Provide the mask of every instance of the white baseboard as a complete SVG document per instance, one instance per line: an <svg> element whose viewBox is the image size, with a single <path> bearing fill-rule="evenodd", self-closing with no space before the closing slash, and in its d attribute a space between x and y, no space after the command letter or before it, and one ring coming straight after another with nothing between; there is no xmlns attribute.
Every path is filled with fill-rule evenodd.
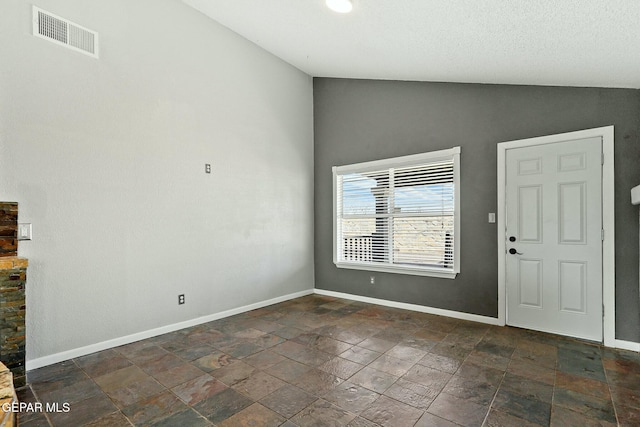
<svg viewBox="0 0 640 427"><path fill-rule="evenodd" d="M392 301L350 294L320 289L315 288L313 292L317 294L352 300L385 306L410 310L460 319L500 326L505 326L499 323L499 319L490 317L459 312L406 303ZM640 343L616 339L611 347L631 351L640 352Z"/></svg>
<svg viewBox="0 0 640 427"><path fill-rule="evenodd" d="M442 309L419 305L392 301L368 297L338 292L330 291L317 288L313 291L317 294L352 300L368 303L414 311L443 316L459 319L494 325L499 325L499 319L486 316L472 314Z"/></svg>
<svg viewBox="0 0 640 427"><path fill-rule="evenodd" d="M616 339L614 343L614 347L618 349L629 350L631 351L640 352L640 343L633 342L621 340Z"/></svg>
<svg viewBox="0 0 640 427"><path fill-rule="evenodd" d="M224 318L249 311L257 309L314 293L313 289L302 291L263 301L236 308L189 320L117 338L66 351L26 361L26 370L28 371L86 355L116 347L178 330Z"/></svg>
<svg viewBox="0 0 640 427"><path fill-rule="evenodd" d="M125 336L54 354L26 361L26 371L31 370L101 351L182 329L235 315L311 294L317 294L403 309L494 325L499 325L499 320L496 318L406 303L392 301L319 289L310 289L259 302L229 310L153 329ZM614 348L640 352L640 343L621 340L615 340Z"/></svg>

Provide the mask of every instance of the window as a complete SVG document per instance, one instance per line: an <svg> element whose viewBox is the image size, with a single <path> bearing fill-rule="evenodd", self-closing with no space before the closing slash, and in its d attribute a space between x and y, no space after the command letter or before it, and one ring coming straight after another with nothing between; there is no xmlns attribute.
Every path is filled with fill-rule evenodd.
<svg viewBox="0 0 640 427"><path fill-rule="evenodd" d="M459 271L459 146L451 149L427 153L337 167L333 167L334 191L334 262L337 267L450 278L454 278Z"/></svg>

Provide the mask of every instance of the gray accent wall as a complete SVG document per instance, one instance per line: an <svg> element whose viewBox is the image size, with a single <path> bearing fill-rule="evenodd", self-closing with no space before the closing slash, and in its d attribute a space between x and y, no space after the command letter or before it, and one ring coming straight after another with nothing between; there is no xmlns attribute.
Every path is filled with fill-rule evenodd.
<svg viewBox="0 0 640 427"><path fill-rule="evenodd" d="M615 125L616 296L616 339L640 342L638 207L630 204L630 189L640 183L640 149L638 138L640 123L640 91L628 89L579 88L385 81L316 78L314 82L315 248L315 287L320 289L414 304L497 318L498 307L497 294L498 269L496 224L488 223L488 213L497 211L497 143L507 141L612 125ZM461 145L461 272L455 280L335 268L332 258L332 166L336 166L449 148ZM370 285L370 275L376 275L376 285Z"/></svg>

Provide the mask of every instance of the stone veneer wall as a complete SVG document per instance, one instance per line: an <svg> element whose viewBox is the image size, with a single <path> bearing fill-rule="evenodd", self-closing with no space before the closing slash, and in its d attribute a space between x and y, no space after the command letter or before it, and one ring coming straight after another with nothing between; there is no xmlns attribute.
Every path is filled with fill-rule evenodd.
<svg viewBox="0 0 640 427"><path fill-rule="evenodd" d="M4 408L9 405L11 407L16 404L18 401L13 384L11 372L4 364L0 363L0 408ZM13 427L17 425L16 414L14 410L5 411L4 409L1 409L0 414L0 427Z"/></svg>
<svg viewBox="0 0 640 427"><path fill-rule="evenodd" d="M18 203L10 202L0 202L0 257L9 256L17 256L17 237L18 215Z"/></svg>
<svg viewBox="0 0 640 427"><path fill-rule="evenodd" d="M0 202L0 359L12 373L15 387L20 387L26 385L25 359L26 355L25 346L26 337L25 328L25 317L26 313L25 294L27 260L17 257L18 202Z"/></svg>
<svg viewBox="0 0 640 427"><path fill-rule="evenodd" d="M26 337L25 318L26 313L25 294L27 260L15 257L0 258L0 360L13 372L14 384L16 388L26 385L25 357L26 355L25 348Z"/></svg>

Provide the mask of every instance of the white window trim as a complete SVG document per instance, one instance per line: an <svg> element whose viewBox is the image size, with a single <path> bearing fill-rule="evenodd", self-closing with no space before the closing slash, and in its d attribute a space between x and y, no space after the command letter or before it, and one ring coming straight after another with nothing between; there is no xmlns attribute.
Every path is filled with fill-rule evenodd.
<svg viewBox="0 0 640 427"><path fill-rule="evenodd" d="M340 268L392 273L454 279L460 271L460 159L461 147L453 147L453 148L418 154L341 166L332 167L333 179L333 260L336 267ZM337 234L338 226L337 221L338 217L337 206L337 176L349 173L358 173L389 168L396 168L443 160L453 159L454 165L454 263L452 272L434 268L416 267L396 265L376 265L370 262L338 261L338 243Z"/></svg>

